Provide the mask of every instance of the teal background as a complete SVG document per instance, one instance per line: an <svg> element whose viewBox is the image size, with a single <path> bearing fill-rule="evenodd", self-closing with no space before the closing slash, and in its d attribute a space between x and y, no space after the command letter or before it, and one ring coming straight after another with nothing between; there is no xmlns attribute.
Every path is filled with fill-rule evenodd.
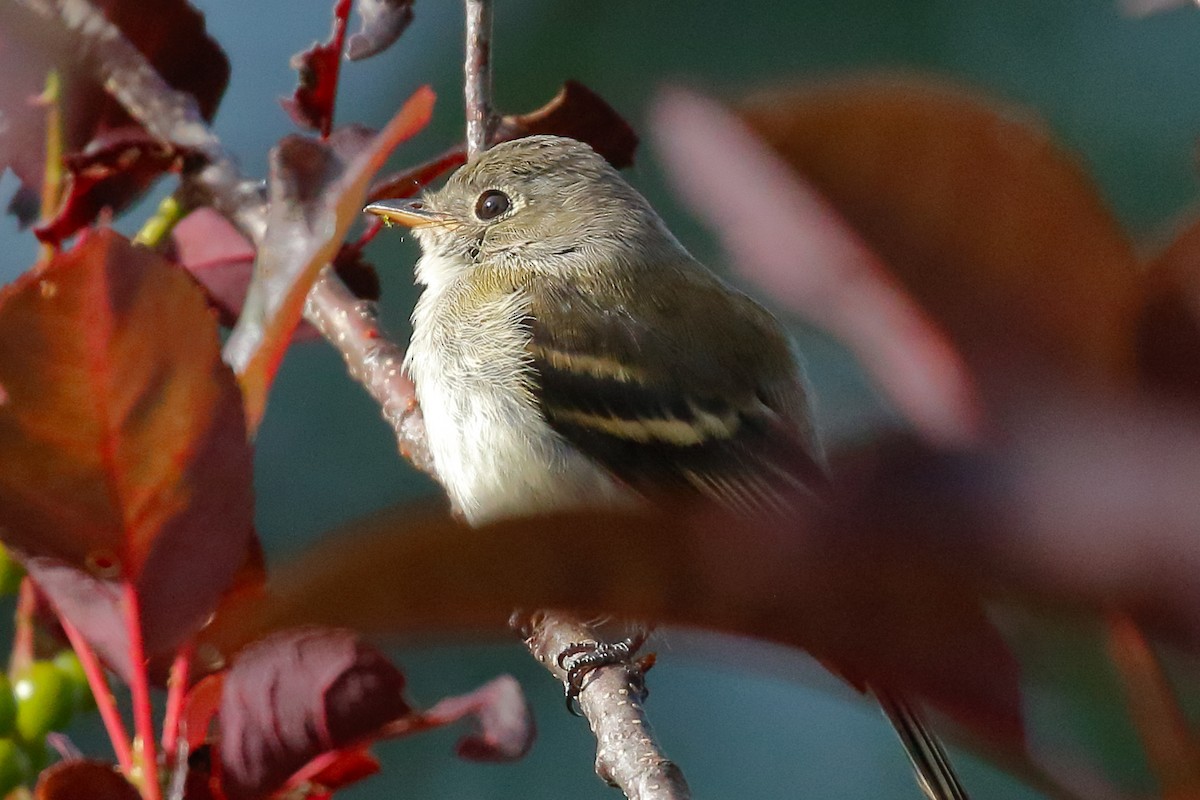
<svg viewBox="0 0 1200 800"><path fill-rule="evenodd" d="M732 99L748 89L864 69L898 68L947 74L1027 105L1087 164L1106 200L1139 240L1145 241L1195 198L1195 137L1200 128L1200 13L1187 9L1140 21L1121 17L1114 3L1097 0L906 0L816 0L735 4L710 0L599 3L505 0L497 3L494 47L497 106L506 111L530 111L552 96L565 77L583 80L639 126L657 87L672 81ZM668 634L657 644L662 659L651 677L651 711L667 753L680 762L699 798L919 798L901 750L878 713L808 665L739 643ZM282 369L257 446L258 524L275 564L331 527L386 505L432 497L432 487L398 458L390 432L365 394L346 376L338 355L322 343L293 348ZM595 745L584 723L564 714L558 687L513 643L397 647L415 698L427 704L509 670L520 677L534 703L541 735L531 757L516 765L474 765L454 759L452 730L381 745L386 772L346 793L347 797L481 798L616 798L591 772ZM203 0L211 29L233 60L233 79L215 127L251 174L265 174L267 150L293 127L275 101L292 90L288 56L328 33L330 2ZM433 124L395 158L397 163L418 161L461 137L461 8L458 2L420 0L415 23L397 46L379 58L345 67L338 119L380 125L416 86L430 82L440 97ZM1083 742L1092 755L1104 755L1109 776L1145 788L1145 775L1120 711L1112 679L1086 631L1067 641L1044 633L1025 640L1035 740ZM797 334L809 358L821 424L831 440L860 434L888 414L843 350L797 323ZM370 251L384 278L384 314L397 335L406 336L415 245L389 232ZM721 261L712 239L668 195L648 146L630 176L656 203L684 241L711 264ZM1037 796L965 754L954 754L976 799ZM10 280L34 260L34 243L7 219L0 223L0 280ZM117 226L132 232L148 211L144 203ZM6 195L16 184L6 175L0 185Z"/></svg>

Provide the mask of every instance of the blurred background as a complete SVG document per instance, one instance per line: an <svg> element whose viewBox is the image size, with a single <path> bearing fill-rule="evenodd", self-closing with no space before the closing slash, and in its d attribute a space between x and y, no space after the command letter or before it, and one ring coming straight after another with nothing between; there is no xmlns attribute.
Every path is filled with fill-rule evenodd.
<svg viewBox="0 0 1200 800"><path fill-rule="evenodd" d="M1110 0L1014 0L1005 4L987 0L817 0L732 4L715 0L584 3L555 0L507 0L497 4L493 47L497 106L503 112L531 111L552 97L565 78L576 78L596 90L639 129L658 87L676 82L731 101L753 89L878 68L940 73L1030 107L1080 159L1135 239L1148 245L1195 198L1195 138L1199 131L1200 12L1189 8L1141 20L1125 17ZM878 712L795 655L668 631L655 643L661 658L651 677L651 713L667 753L681 764L697 797L919 798L899 744ZM292 348L278 379L257 445L258 526L275 564L334 526L379 508L403 502L438 503L433 487L396 456L394 439L365 393L346 377L340 358L321 342ZM530 757L516 765L488 766L460 762L451 754L456 732L442 731L380 746L385 772L345 793L347 798L615 798L591 771L595 744L584 722L565 714L559 687L513 642L401 644L393 650L409 674L413 697L423 703L472 688L502 671L518 675L534 704L541 735ZM252 3L193 0L208 15L209 30L228 52L234 72L215 127L249 174L265 175L268 149L294 127L276 101L295 86L288 57L329 34L329 0L258 0ZM440 97L432 124L396 155L395 166L418 162L462 138L462 4L418 0L414 24L395 47L375 59L344 66L336 121L381 125L416 86L429 82ZM1123 786L1151 788L1116 695L1114 678L1086 630L1023 643L1033 739L1054 742L1068 728ZM844 350L793 321L816 392L820 428L830 444L853 439L892 419ZM384 281L384 317L398 337L407 337L416 245L392 230L379 236L369 252ZM720 268L720 255L710 234L685 214L664 187L651 147L644 145L630 178L655 203L682 240L704 261ZM954 755L975 798L1039 796L968 754ZM0 282L11 280L35 260L35 242L7 217L0 222ZM167 186L117 223L132 233ZM0 179L0 194L9 195L16 181L9 174Z"/></svg>

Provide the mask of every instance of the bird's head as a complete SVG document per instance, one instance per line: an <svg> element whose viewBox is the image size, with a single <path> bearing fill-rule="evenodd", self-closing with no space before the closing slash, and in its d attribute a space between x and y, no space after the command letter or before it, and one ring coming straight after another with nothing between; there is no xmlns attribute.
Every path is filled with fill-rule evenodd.
<svg viewBox="0 0 1200 800"><path fill-rule="evenodd" d="M604 265L603 269L665 255L680 246L647 202L621 175L588 145L569 138L541 135L500 143L458 169L440 190L428 192L420 200L372 202L365 210L392 222L412 227L424 253L417 277L429 284L455 279L481 266L501 270L545 272L568 278Z"/></svg>

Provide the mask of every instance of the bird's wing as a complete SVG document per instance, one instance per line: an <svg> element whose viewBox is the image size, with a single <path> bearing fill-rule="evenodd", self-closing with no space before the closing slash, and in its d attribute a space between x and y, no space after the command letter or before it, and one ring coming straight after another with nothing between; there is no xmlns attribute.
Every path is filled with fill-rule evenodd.
<svg viewBox="0 0 1200 800"><path fill-rule="evenodd" d="M661 270L631 290L641 292L636 315L622 298L630 295L631 287L556 285L535 293L529 320L532 387L547 421L561 436L637 491L647 494L694 491L744 512L782 507L798 490L815 488L825 480L812 435L802 377L785 335L767 311L698 269Z"/></svg>

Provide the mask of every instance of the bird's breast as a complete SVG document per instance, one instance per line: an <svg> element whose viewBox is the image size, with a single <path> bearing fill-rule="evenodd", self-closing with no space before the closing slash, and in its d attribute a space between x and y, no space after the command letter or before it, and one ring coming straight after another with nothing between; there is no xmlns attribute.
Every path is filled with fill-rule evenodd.
<svg viewBox="0 0 1200 800"><path fill-rule="evenodd" d="M472 291L462 284L427 288L419 299L413 317L413 334L407 364L423 414L429 446L440 478L455 507L474 525L492 519L560 508L588 505L624 493L601 468L566 444L546 423L530 389L533 376L528 354L528 297L519 290L488 294Z"/></svg>

